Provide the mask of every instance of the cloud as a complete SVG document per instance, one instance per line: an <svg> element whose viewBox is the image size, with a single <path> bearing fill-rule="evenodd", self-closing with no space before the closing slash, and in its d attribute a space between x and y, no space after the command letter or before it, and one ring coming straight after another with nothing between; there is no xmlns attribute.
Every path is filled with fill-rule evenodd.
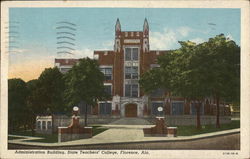
<svg viewBox="0 0 250 159"><path fill-rule="evenodd" d="M23 49L13 48L15 49L11 49L10 48L9 53L23 53L27 51L27 49Z"/></svg>
<svg viewBox="0 0 250 159"><path fill-rule="evenodd" d="M205 42L205 40L201 38L197 38L190 40L190 41L197 43L195 44L199 44Z"/></svg>
<svg viewBox="0 0 250 159"><path fill-rule="evenodd" d="M72 53L74 54L73 57L76 58L85 58L86 57L93 58L93 53L94 51L90 49L86 48L82 49L76 50Z"/></svg>
<svg viewBox="0 0 250 159"><path fill-rule="evenodd" d="M150 32L150 38L149 43L150 41L150 47L153 49L170 49L177 41L177 36L175 31L167 28L165 28L163 32Z"/></svg>
<svg viewBox="0 0 250 159"><path fill-rule="evenodd" d="M181 27L177 29L178 33L183 37L189 36L187 35L193 30L191 28L184 26L185 27Z"/></svg>
<svg viewBox="0 0 250 159"><path fill-rule="evenodd" d="M105 50L113 49L114 41L112 40L107 40L109 41L105 41L102 43L102 47L106 49Z"/></svg>
<svg viewBox="0 0 250 159"><path fill-rule="evenodd" d="M200 30L196 30L186 26L182 26L182 27L171 29L173 28L163 28L165 29L161 32L150 32L150 46L152 50L165 49L177 49L179 46L178 41L186 41L190 39L187 39L191 32L192 33L199 33L202 31ZM205 40L201 38L198 37L191 40L189 41L192 41L196 43L197 44L204 42Z"/></svg>

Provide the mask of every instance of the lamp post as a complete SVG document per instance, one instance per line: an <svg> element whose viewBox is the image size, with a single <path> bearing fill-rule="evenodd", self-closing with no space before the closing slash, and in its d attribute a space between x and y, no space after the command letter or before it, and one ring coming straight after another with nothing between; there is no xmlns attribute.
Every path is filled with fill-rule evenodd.
<svg viewBox="0 0 250 159"><path fill-rule="evenodd" d="M79 112L79 108L76 106L74 106L73 109L73 115L77 116Z"/></svg>

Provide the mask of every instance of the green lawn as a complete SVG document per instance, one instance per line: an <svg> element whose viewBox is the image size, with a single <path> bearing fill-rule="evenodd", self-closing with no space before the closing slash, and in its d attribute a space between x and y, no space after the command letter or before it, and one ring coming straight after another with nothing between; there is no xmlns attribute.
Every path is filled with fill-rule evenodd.
<svg viewBox="0 0 250 159"><path fill-rule="evenodd" d="M231 129L240 128L240 121L231 121L231 123L227 124L221 124L221 128L215 128L215 125L206 125L202 126L202 129L197 131L196 126L177 126L178 130L177 128L177 135L180 136L188 136L200 134L214 132L218 131L227 130Z"/></svg>
<svg viewBox="0 0 250 159"><path fill-rule="evenodd" d="M25 141L31 142L35 142L50 143L54 143L58 142L58 134L37 134L37 133L32 137L41 137L44 139L31 140L27 140ZM102 126L92 126L93 128L93 136L94 136L107 130L107 128L99 128ZM12 134L14 135L30 136L32 136L32 135L31 131L21 131L23 132L18 132Z"/></svg>

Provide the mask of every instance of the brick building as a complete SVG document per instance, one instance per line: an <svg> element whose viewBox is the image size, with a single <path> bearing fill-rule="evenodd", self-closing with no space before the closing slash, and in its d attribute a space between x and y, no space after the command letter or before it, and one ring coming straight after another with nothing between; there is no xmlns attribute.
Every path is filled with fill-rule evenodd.
<svg viewBox="0 0 250 159"><path fill-rule="evenodd" d="M157 63L157 57L162 55L168 53L168 50L150 50L149 40L149 25L146 18L143 25L142 31L122 31L119 19L117 19L115 29L114 50L104 50L94 51L94 58L98 60L101 72L103 72L105 76L105 81L104 83L106 91L112 95L112 99L105 101L99 101L98 106L91 109L89 113L93 115L103 116L133 117L150 117L158 115L176 116L179 115L195 115L196 111L192 103L180 97L169 96L169 93L160 89L155 91L151 94L144 94L140 87L138 82L141 75L152 68L160 66ZM55 59L55 64L63 73L68 71L78 60L76 59ZM216 115L215 102L211 99L205 99L201 111L201 115ZM220 111L222 115L230 115L230 109L222 103ZM159 112L156 108L161 107L163 108L163 112Z"/></svg>

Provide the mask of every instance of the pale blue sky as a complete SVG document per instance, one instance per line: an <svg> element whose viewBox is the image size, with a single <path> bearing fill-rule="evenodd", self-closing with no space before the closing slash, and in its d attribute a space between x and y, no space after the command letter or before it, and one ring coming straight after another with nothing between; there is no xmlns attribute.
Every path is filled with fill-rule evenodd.
<svg viewBox="0 0 250 159"><path fill-rule="evenodd" d="M123 31L141 31L145 17L148 20L150 29L150 45L151 49L175 49L179 48L178 41L191 40L199 43L205 41L209 38L222 33L231 38L240 46L240 9L206 9L190 8L186 9L182 8L117 8L11 8L9 13L10 21L19 21L18 28L14 29L19 32L20 36L17 40L19 49L18 53L10 53L10 66L26 63L30 61L40 61L51 63L53 64L53 59L57 56L56 31L57 22L62 21L67 21L77 24L75 48L76 48L75 57L90 56L93 52L93 50L106 49L113 49L114 31L115 23L117 18L120 18L121 26Z"/></svg>

